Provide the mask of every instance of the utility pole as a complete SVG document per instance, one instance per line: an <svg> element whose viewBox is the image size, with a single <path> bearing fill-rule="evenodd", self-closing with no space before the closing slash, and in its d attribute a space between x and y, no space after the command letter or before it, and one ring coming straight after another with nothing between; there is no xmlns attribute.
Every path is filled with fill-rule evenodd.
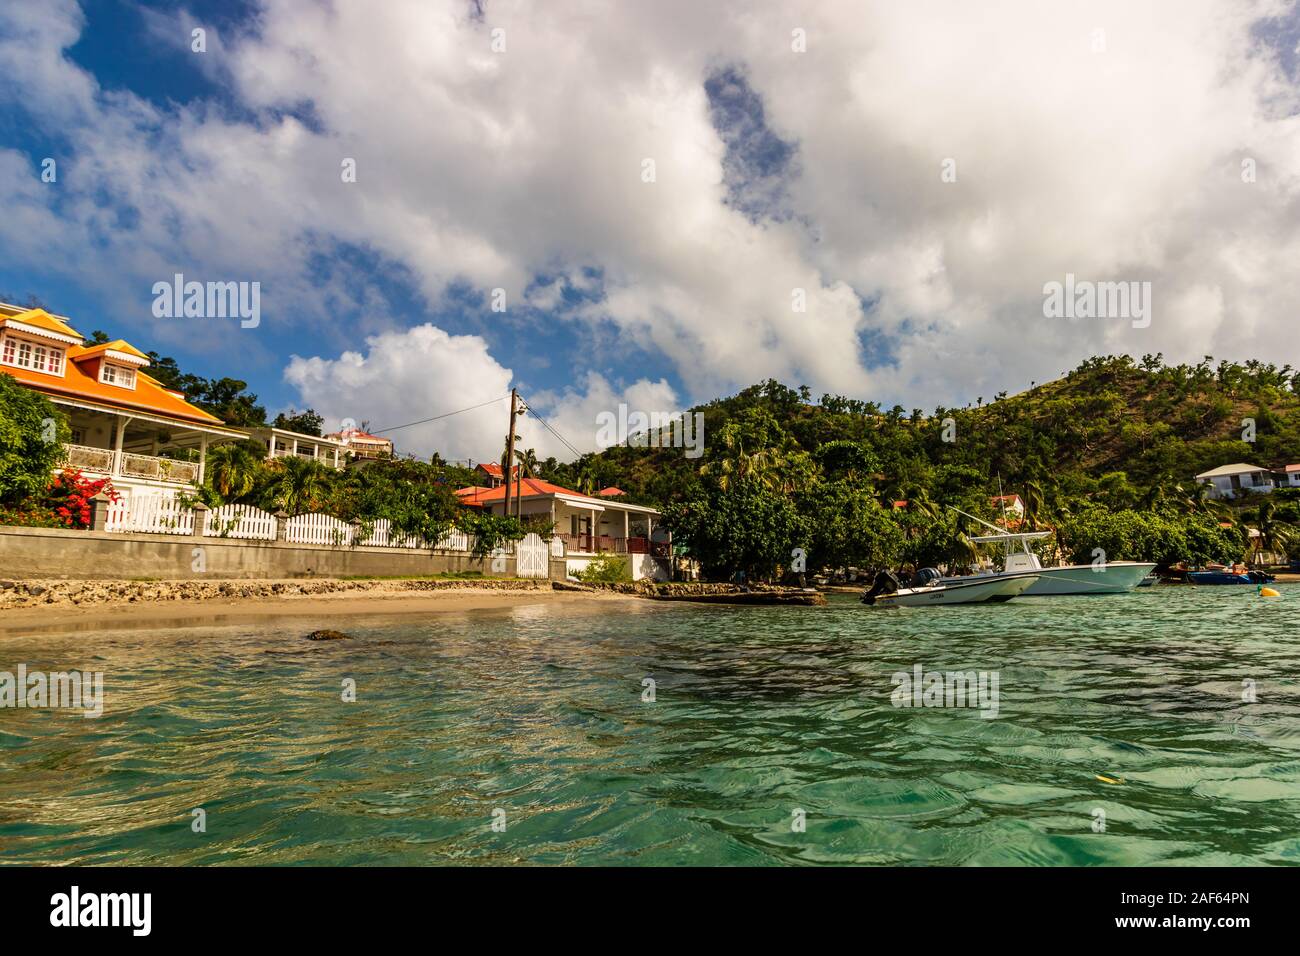
<svg viewBox="0 0 1300 956"><path fill-rule="evenodd" d="M514 458L514 450L517 400L516 389L512 388L510 398L509 429L507 437L507 459L503 468L505 481L504 514L507 518L510 514L511 496L511 474Z"/></svg>

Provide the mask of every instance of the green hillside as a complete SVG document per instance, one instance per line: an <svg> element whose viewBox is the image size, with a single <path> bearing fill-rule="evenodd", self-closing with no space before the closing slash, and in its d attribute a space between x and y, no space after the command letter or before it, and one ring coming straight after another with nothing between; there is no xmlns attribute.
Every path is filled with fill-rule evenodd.
<svg viewBox="0 0 1300 956"><path fill-rule="evenodd" d="M793 510L786 516L779 501L748 502L777 527L789 521L789 533L754 568L783 567L788 544L815 543L816 526L859 511L868 524L877 521L860 499L868 498L901 528L906 542L926 535L915 526L953 505L991 519L996 513L988 498L1001 491L1023 496L1030 526L1056 528L1065 550L1086 553L1089 538L1105 537L1097 520L1128 521L1152 534L1159 521L1197 522L1198 532L1232 521L1231 546L1217 539L1191 547L1185 527L1162 545L1111 535L1128 558L1159 551L1161 561L1224 559L1245 553L1245 528L1264 522L1283 537L1291 522L1300 520L1293 492L1272 495L1266 515L1259 516L1260 500L1225 504L1208 501L1194 474L1240 460L1271 468L1300 461L1300 373L1259 362L1166 366L1159 355L1137 361L1127 356L1091 358L1060 380L1037 385L1018 395L978 396L964 408L906 409L826 394L814 402L808 391L769 381L691 410L704 414L704 455L688 460L680 448L614 447L567 464L546 461L542 474L560 484L588 491L615 484L636 501L663 507L680 538L698 544L703 514L723 512L747 493L785 500ZM959 559L960 546L949 541L936 551L903 547L901 556L918 560ZM878 552L857 553L859 560L885 562L900 555L883 539ZM718 546L736 530L718 526L713 535ZM740 567L745 561L723 560L719 567ZM864 525L845 534L870 537ZM960 538L963 528L949 527L950 536Z"/></svg>

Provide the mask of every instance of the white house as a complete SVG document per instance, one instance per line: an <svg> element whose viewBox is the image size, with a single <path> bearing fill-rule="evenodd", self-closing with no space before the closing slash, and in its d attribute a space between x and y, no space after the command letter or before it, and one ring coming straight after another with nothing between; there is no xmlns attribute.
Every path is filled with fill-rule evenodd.
<svg viewBox="0 0 1300 956"><path fill-rule="evenodd" d="M0 303L0 371L51 400L68 418L72 438L66 449L66 463L94 479L109 478L122 498L143 495L169 495L202 482L208 445L242 439L244 434L223 424L218 418L187 402L181 393L162 384L146 372L152 363L146 354L122 340L88 346L84 337L64 318L43 311Z"/></svg>
<svg viewBox="0 0 1300 956"><path fill-rule="evenodd" d="M1277 487L1282 488L1282 487L1291 488L1300 487L1300 464L1288 464L1279 469L1275 474L1275 480Z"/></svg>
<svg viewBox="0 0 1300 956"><path fill-rule="evenodd" d="M370 434L357 428L347 428L339 432L326 434L325 438L338 441L357 460L368 460L392 458L394 454L393 440Z"/></svg>
<svg viewBox="0 0 1300 956"><path fill-rule="evenodd" d="M1254 493L1267 493L1273 491L1275 487L1272 469L1246 463L1236 463L1218 467L1195 476L1195 481L1210 485L1212 497L1235 498L1243 492Z"/></svg>
<svg viewBox="0 0 1300 956"><path fill-rule="evenodd" d="M333 437L320 437L267 426L244 430L248 437L266 448L268 458L300 457L314 460L336 469L342 468L346 462L347 445Z"/></svg>
<svg viewBox="0 0 1300 956"><path fill-rule="evenodd" d="M626 557L634 581L645 578L667 580L671 553L671 535L655 526L661 513L652 508L614 500L610 497L593 497L535 478L512 481L510 511L514 513L517 500L522 493L521 512L524 517L543 516L555 525L555 537L565 544L568 574L586 567L597 554L610 553ZM504 514L506 489L503 483L495 487L470 487L455 491L463 505L483 509L489 513Z"/></svg>

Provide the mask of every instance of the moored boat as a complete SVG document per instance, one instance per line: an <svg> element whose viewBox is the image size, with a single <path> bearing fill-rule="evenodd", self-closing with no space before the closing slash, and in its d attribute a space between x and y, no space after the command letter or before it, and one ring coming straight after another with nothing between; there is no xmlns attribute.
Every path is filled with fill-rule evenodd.
<svg viewBox="0 0 1300 956"><path fill-rule="evenodd" d="M981 580L968 580L953 584L941 584L937 570L926 568L921 573L922 580L912 587L902 587L890 572L881 572L871 590L863 593L862 603L878 607L913 607L1006 602L1020 594L1033 583L1035 575L989 577Z"/></svg>
<svg viewBox="0 0 1300 956"><path fill-rule="evenodd" d="M977 573L973 575L942 578L941 583L948 584L991 578L1033 574L1036 579L1022 592L1025 597L1065 595L1128 593L1136 589L1156 567L1154 562L1104 561L1092 564L1044 567L1028 543L1049 536L1051 531L1008 532L973 516L967 516L997 532L969 538L975 544L1001 544L1005 548L1004 570Z"/></svg>
<svg viewBox="0 0 1300 956"><path fill-rule="evenodd" d="M1262 584L1272 583L1276 578L1264 572L1255 570L1243 572L1235 572L1227 569L1216 570L1189 571L1186 576L1189 583L1200 585Z"/></svg>

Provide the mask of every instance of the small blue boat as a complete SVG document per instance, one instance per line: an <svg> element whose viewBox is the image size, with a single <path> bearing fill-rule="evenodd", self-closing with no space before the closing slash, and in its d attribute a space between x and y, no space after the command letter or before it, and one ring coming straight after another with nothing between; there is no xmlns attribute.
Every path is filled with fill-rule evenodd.
<svg viewBox="0 0 1300 956"><path fill-rule="evenodd" d="M1257 584L1270 583L1275 580L1273 576L1260 571L1252 571L1240 573L1235 573L1224 570L1217 571L1192 571L1187 573L1187 579L1189 583L1200 585Z"/></svg>

